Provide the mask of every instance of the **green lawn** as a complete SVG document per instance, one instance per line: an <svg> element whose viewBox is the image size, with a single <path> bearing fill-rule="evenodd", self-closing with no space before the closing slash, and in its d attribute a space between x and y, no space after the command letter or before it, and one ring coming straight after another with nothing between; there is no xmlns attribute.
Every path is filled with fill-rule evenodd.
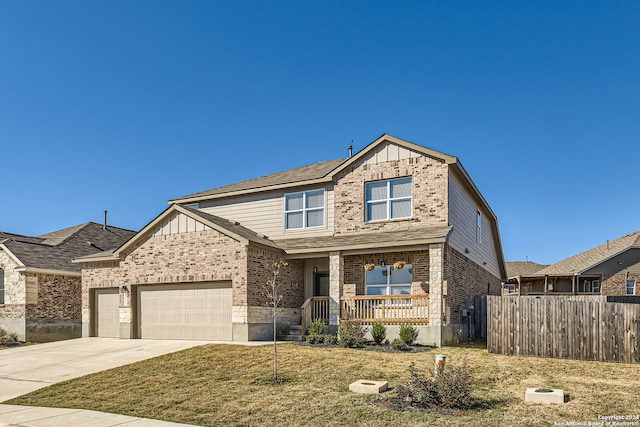
<svg viewBox="0 0 640 427"><path fill-rule="evenodd" d="M636 365L515 357L488 354L485 348L477 346L447 347L419 353L389 353L337 348L316 348L286 344L278 346L280 374L290 378L290 382L277 386L264 382L272 373L272 346L248 347L228 345L206 345L57 384L7 402L12 404L80 408L208 426L213 425L361 425L374 426L407 425L461 426L474 425L514 425L550 426L555 422L598 421L598 415L640 415L640 367ZM409 380L408 367L413 361L421 372L432 371L435 354L447 355L447 364L460 364L465 357L474 380L474 396L483 399L488 407L456 416L396 412L373 406L375 397L348 392L348 384L359 379L387 380L392 388ZM525 388L541 386L564 389L570 396L570 402L560 405L540 405L523 403Z"/></svg>

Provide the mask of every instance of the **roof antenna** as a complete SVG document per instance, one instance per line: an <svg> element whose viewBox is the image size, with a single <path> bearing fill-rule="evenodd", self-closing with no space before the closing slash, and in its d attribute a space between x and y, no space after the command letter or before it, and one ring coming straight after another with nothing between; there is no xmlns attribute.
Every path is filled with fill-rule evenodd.
<svg viewBox="0 0 640 427"><path fill-rule="evenodd" d="M348 146L349 157L350 159L353 155L353 145L351 145ZM353 144L353 140L352 139L352 144Z"/></svg>
<svg viewBox="0 0 640 427"><path fill-rule="evenodd" d="M103 230L106 230L107 228L107 215L108 211L106 210L104 210L104 215Z"/></svg>

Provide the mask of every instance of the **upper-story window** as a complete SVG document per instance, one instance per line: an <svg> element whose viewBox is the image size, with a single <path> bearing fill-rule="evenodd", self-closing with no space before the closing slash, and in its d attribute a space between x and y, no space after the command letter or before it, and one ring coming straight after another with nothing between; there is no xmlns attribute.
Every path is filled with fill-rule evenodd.
<svg viewBox="0 0 640 427"><path fill-rule="evenodd" d="M4 271L1 267L0 270L0 304L4 304L5 302L5 286L4 275Z"/></svg>
<svg viewBox="0 0 640 427"><path fill-rule="evenodd" d="M324 226L325 210L325 198L324 189L285 194L285 229L288 230L309 228L320 227Z"/></svg>
<svg viewBox="0 0 640 427"><path fill-rule="evenodd" d="M481 213L478 209L476 215L476 241L481 244L482 238L482 217Z"/></svg>
<svg viewBox="0 0 640 427"><path fill-rule="evenodd" d="M381 181L371 182L365 184L366 211L366 221L374 221L404 218L410 218L412 215L412 177L401 178Z"/></svg>

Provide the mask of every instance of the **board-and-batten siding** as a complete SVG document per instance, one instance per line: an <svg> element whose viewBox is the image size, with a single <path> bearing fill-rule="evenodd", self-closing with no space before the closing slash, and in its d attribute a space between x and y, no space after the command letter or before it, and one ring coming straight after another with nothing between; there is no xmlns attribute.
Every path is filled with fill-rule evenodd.
<svg viewBox="0 0 640 427"><path fill-rule="evenodd" d="M310 236L327 235L333 234L334 212L333 187L312 186L314 187L292 189L288 191L277 191L252 195L234 197L222 200L214 200L200 203L200 210L207 213L239 222L243 226L272 239L297 238ZM325 226L321 227L301 230L290 230L285 232L284 194L321 189L325 188Z"/></svg>
<svg viewBox="0 0 640 427"><path fill-rule="evenodd" d="M411 150L405 147L390 143L385 143L376 148L375 150L364 159L364 164L369 165L373 165L385 162L401 160L423 156L419 153Z"/></svg>
<svg viewBox="0 0 640 427"><path fill-rule="evenodd" d="M209 230L211 228L204 224L190 217L181 213L177 213L168 218L157 227L153 233L153 236L158 236L192 232Z"/></svg>
<svg viewBox="0 0 640 427"><path fill-rule="evenodd" d="M452 247L461 253L465 253L465 248L470 251L465 255L497 277L501 276L496 249L496 243L493 236L492 224L489 220L489 215L464 187L457 177L450 173L449 178L449 222L453 227L449 242ZM476 215L479 209L482 218L481 227L481 243L476 242Z"/></svg>

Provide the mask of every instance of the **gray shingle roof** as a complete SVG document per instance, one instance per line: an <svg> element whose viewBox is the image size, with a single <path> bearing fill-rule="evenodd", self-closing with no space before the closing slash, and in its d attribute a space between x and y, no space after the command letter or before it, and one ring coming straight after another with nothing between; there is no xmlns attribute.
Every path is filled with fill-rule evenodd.
<svg viewBox="0 0 640 427"><path fill-rule="evenodd" d="M133 231L110 226L105 230L102 225L91 222L83 224L37 237L18 236L5 239L3 243L26 267L67 271L80 271L80 265L70 262L74 258L105 251L119 246L134 235Z"/></svg>
<svg viewBox="0 0 640 427"><path fill-rule="evenodd" d="M533 275L538 271L548 266L529 261L514 261L510 262L506 262L507 277L511 277Z"/></svg>
<svg viewBox="0 0 640 427"><path fill-rule="evenodd" d="M414 228L403 230L398 230L357 234L315 237L294 239L278 240L277 243L281 247L288 253L293 253L307 251L324 251L333 249L340 250L365 247L374 249L377 247L388 247L407 246L421 244L426 242L445 239L451 230L452 226L433 226L427 227Z"/></svg>
<svg viewBox="0 0 640 427"><path fill-rule="evenodd" d="M588 269L617 254L631 247L640 246L640 232L635 232L608 242L581 253L565 259L540 270L536 273L541 275L576 274Z"/></svg>
<svg viewBox="0 0 640 427"><path fill-rule="evenodd" d="M257 178L252 179L200 192L187 195L169 202L177 202L182 200L202 197L207 196L212 196L240 191L246 191L266 187L306 181L323 178L330 172L345 162L347 158L321 162L292 169Z"/></svg>

